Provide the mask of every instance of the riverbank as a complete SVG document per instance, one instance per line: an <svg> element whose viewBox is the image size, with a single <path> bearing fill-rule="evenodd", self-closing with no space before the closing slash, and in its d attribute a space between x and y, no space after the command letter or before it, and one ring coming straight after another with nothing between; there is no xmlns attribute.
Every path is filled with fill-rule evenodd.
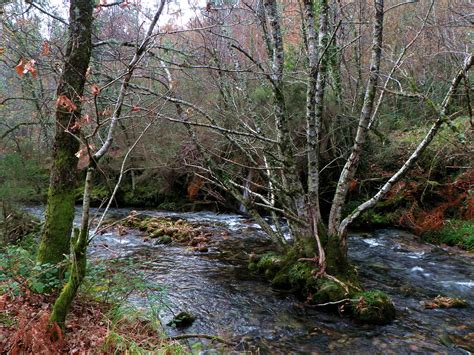
<svg viewBox="0 0 474 355"><path fill-rule="evenodd" d="M193 213L182 213L141 210L143 215L184 221L195 226L202 225L211 232L206 253L178 243L165 244L156 243L157 239L147 238L146 233L130 228L121 231L117 228L111 228L95 238L89 247L90 259L88 279L84 291L122 301L124 305L139 311L147 320L160 319L159 334L166 334L165 338L202 334L219 337L234 344L231 348L237 351L250 351L263 353L282 352L348 353L355 348L365 352L399 352L401 348L417 352L433 352L461 354L474 348L471 335L474 331L472 326L474 297L474 261L471 255L454 248L442 248L418 242L412 234L393 229L379 230L371 234L354 235L349 238L349 255L359 274L364 287L382 290L394 300L398 318L391 324L380 326L363 326L339 315L309 306L289 293L275 290L262 278L247 271L247 261L252 250L266 250L271 243L252 221L238 215L205 212ZM464 298L471 304L469 308L428 309L424 305L439 295L454 298ZM196 319L189 327L182 329L165 326L178 314L184 311L193 314ZM201 339L192 339L190 345L182 344L187 350L191 345L203 349L216 349L217 344ZM130 209L111 209L113 219L121 219L130 213ZM121 294L111 291L110 276L119 280ZM31 212L41 217L43 209L33 208Z"/></svg>
<svg viewBox="0 0 474 355"><path fill-rule="evenodd" d="M35 264L35 234L29 234L12 244L5 245L0 248L0 353L62 353L66 354L89 353L114 354L118 352L149 352L160 351L180 354L184 349L180 343L159 332L155 321L139 310L123 302L131 287L139 287L141 280L137 277L123 278L124 269L101 261L96 260L89 264L89 275L71 309L65 330L50 325L48 321L52 306L57 295L57 288L61 282L57 276L57 268L50 266L41 267Z"/></svg>

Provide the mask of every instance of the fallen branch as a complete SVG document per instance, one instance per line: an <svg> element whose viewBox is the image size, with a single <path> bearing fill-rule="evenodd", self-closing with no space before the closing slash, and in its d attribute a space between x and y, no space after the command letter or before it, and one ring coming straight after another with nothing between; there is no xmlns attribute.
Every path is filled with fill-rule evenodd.
<svg viewBox="0 0 474 355"><path fill-rule="evenodd" d="M330 302L319 304L309 305L312 307L321 307L325 306L334 305L340 304L346 302L354 302L360 300L358 299L354 299L347 298L337 301Z"/></svg>
<svg viewBox="0 0 474 355"><path fill-rule="evenodd" d="M168 340L178 340L192 338L201 338L213 340L223 343L230 346L234 345L234 344L214 335L204 334L184 334L180 335L174 336L168 338Z"/></svg>

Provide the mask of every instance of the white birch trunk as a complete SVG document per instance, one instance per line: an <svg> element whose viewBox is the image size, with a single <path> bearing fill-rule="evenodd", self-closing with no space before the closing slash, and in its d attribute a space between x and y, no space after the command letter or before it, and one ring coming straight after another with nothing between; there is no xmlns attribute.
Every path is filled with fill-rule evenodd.
<svg viewBox="0 0 474 355"><path fill-rule="evenodd" d="M463 68L460 70L452 81L451 85L443 101L439 116L423 139L403 165L379 190L374 196L360 205L350 214L343 220L338 228L338 234L341 238L346 234L348 226L363 212L370 208L375 206L377 202L381 200L399 180L403 178L408 171L412 168L415 163L434 138L443 124L449 120L446 115L448 107L451 102L453 95L456 91L461 81L467 74L467 73L474 64L474 55L471 54L470 56L466 58Z"/></svg>
<svg viewBox="0 0 474 355"><path fill-rule="evenodd" d="M375 15L373 31L372 52L370 64L370 72L363 105L360 116L355 140L350 154L340 175L330 212L328 228L329 235L333 236L337 235L338 230L341 218L342 208L346 200L350 182L353 178L357 169L362 152L363 147L367 137L369 124L374 103L375 96L379 73L382 51L383 36L384 0L375 0Z"/></svg>

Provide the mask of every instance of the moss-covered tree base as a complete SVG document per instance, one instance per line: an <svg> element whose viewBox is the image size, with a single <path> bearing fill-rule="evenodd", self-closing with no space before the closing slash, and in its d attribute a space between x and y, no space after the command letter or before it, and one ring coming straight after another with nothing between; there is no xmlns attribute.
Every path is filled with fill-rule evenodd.
<svg viewBox="0 0 474 355"><path fill-rule="evenodd" d="M298 254L301 249L297 247L292 247L283 255L272 253L265 254L259 257L252 255L249 265L249 270L262 274L269 280L273 288L292 292L311 305L324 305L329 308L336 309L341 313L349 315L358 322L370 324L387 324L395 318L395 308L389 297L381 291L362 291L355 268L345 261L344 266L346 272L342 273L341 268L337 268L337 277L326 274L319 275L315 262L299 259Z"/></svg>

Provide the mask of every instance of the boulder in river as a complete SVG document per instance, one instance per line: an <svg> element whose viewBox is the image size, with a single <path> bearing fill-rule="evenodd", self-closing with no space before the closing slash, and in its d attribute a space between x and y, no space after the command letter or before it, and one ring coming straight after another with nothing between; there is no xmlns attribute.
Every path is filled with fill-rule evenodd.
<svg viewBox="0 0 474 355"><path fill-rule="evenodd" d="M184 312L181 312L175 316L173 318L170 322L167 323L167 327L168 326L179 328L183 328L191 326L196 319L196 317L192 314L188 312L182 311Z"/></svg>

